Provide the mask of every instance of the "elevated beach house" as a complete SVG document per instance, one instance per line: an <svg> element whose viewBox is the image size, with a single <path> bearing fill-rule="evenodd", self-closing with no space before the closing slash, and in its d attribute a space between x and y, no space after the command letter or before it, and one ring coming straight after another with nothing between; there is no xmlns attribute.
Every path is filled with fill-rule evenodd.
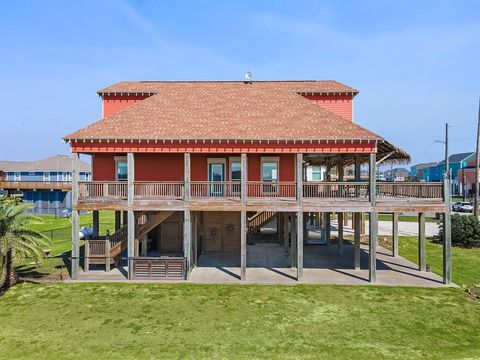
<svg viewBox="0 0 480 360"><path fill-rule="evenodd" d="M353 100L359 91L335 81L191 81L179 82L157 81L119 82L100 91L104 118L65 137L71 148L73 160L73 229L72 278L78 279L102 265L109 271L115 266L127 279L189 279L202 261L238 276L238 281L247 280L249 255L254 256L256 239L264 235L259 229L270 223L275 234L273 240L295 272L295 278L300 282L312 267L304 268L304 259L314 247L309 235L311 227L317 225L328 247L342 255L345 248L343 227L347 216L353 218L354 233L350 268L361 269L361 214L369 214L369 246L364 252L368 258L368 280L375 283L379 212L394 213L394 223L401 211L418 212L420 229L425 228L425 212L444 213L446 237L444 263L444 283L450 283L450 262L448 186L443 183L398 183L376 182L376 165L382 161L407 162L409 155L378 135L357 124L353 117ZM84 253L80 254L78 213L82 210L94 211L94 238L86 241ZM98 219L105 210L116 212L116 226L109 234L98 234ZM79 181L79 154L92 155L92 181ZM419 251L419 271L425 270L425 237L420 230ZM307 176L308 167L327 170L323 175ZM345 180L344 169L355 167L355 176ZM398 232L393 231L394 252L398 251ZM333 247L333 218L337 221L335 247ZM368 178L361 178L361 167L370 169Z"/></svg>

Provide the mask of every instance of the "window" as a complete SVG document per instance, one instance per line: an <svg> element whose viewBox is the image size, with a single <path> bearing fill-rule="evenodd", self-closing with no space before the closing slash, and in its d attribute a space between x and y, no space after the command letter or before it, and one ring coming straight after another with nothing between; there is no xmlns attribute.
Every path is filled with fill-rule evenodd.
<svg viewBox="0 0 480 360"><path fill-rule="evenodd" d="M43 181L47 181L46 182L50 181L50 173L48 172L44 172L43 177Z"/></svg>
<svg viewBox="0 0 480 360"><path fill-rule="evenodd" d="M241 162L237 160L234 160L230 159L230 180L233 181L241 181Z"/></svg>
<svg viewBox="0 0 480 360"><path fill-rule="evenodd" d="M322 174L321 167L319 166L312 166L312 181L321 181L322 179Z"/></svg>
<svg viewBox="0 0 480 360"><path fill-rule="evenodd" d="M19 181L21 180L21 176L20 172L14 172L14 181Z"/></svg>
<svg viewBox="0 0 480 360"><path fill-rule="evenodd" d="M262 181L267 182L277 182L279 178L278 175L278 160L262 159L261 169L262 175Z"/></svg>
<svg viewBox="0 0 480 360"><path fill-rule="evenodd" d="M71 173L67 172L63 172L62 175L62 181L71 181Z"/></svg>
<svg viewBox="0 0 480 360"><path fill-rule="evenodd" d="M119 181L127 181L128 174L127 167L127 162L125 161L116 161L116 180Z"/></svg>

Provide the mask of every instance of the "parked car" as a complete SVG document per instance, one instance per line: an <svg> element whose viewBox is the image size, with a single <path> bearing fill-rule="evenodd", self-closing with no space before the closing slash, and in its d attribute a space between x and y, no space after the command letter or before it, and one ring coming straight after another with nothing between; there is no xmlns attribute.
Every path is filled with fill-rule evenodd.
<svg viewBox="0 0 480 360"><path fill-rule="evenodd" d="M452 209L453 211L462 212L473 212L473 208L472 203L468 202L457 202L453 204Z"/></svg>

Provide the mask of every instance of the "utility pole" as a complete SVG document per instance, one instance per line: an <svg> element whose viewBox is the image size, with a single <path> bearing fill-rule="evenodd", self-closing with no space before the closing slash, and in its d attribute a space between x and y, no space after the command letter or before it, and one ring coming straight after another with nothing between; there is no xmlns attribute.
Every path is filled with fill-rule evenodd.
<svg viewBox="0 0 480 360"><path fill-rule="evenodd" d="M449 159L448 154L448 123L446 123L445 126L445 177L448 179L450 179Z"/></svg>
<svg viewBox="0 0 480 360"><path fill-rule="evenodd" d="M480 163L480 98L479 100L479 107L477 125L477 131L476 154L476 161L475 176L474 199L474 215L477 219L478 217L478 211L479 211L478 207L479 203L478 204L479 188L478 190L480 179L480 173L479 169Z"/></svg>

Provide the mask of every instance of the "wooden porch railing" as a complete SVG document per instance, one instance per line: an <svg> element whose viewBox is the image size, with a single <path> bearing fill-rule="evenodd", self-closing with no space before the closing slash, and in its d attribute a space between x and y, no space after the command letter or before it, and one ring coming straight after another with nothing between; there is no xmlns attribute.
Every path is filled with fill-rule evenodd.
<svg viewBox="0 0 480 360"><path fill-rule="evenodd" d="M0 181L0 189L31 190L63 190L67 191L71 190L72 183L69 181Z"/></svg>
<svg viewBox="0 0 480 360"><path fill-rule="evenodd" d="M432 199L443 199L443 183L402 182L390 183L387 182L383 183L377 183L376 192L377 198L409 198Z"/></svg>
<svg viewBox="0 0 480 360"><path fill-rule="evenodd" d="M184 196L184 182L134 182L134 198L148 198L152 199L159 198L182 199Z"/></svg>
<svg viewBox="0 0 480 360"><path fill-rule="evenodd" d="M368 199L369 191L369 182L305 182L303 185L303 198L349 198Z"/></svg>
<svg viewBox="0 0 480 360"><path fill-rule="evenodd" d="M185 279L185 259L182 257L137 257L131 259L133 271L132 279L155 279L180 280Z"/></svg>
<svg viewBox="0 0 480 360"><path fill-rule="evenodd" d="M127 182L106 182L100 181L102 182L93 181L95 182L79 182L79 197L92 198L112 198L127 199Z"/></svg>
<svg viewBox="0 0 480 360"><path fill-rule="evenodd" d="M273 182L247 181L247 198L285 198L296 199L296 182Z"/></svg>
<svg viewBox="0 0 480 360"><path fill-rule="evenodd" d="M251 232L255 231L259 229L264 225L270 221L271 221L273 217L277 214L277 212L271 211L260 211L262 212L257 212L256 214L249 218L248 219L248 231Z"/></svg>
<svg viewBox="0 0 480 360"><path fill-rule="evenodd" d="M369 195L369 183L364 181L358 182L341 182L309 181L303 183L303 197L311 199L352 199L367 200ZM395 182L382 182L376 184L376 198L410 198L443 200L443 183ZM237 181L225 181L221 182L213 181L191 181L190 186L190 197L196 199L224 198L241 199L241 183ZM185 195L184 182L134 182L134 198L139 199L183 199ZM273 182L247 181L247 198L254 199L271 198L296 199L297 195L296 182ZM127 199L127 182L79 182L79 198L102 198Z"/></svg>
<svg viewBox="0 0 480 360"><path fill-rule="evenodd" d="M224 181L223 182L217 181L209 181L205 182L199 181L191 181L191 198L240 198L241 192L241 183L237 181L230 182Z"/></svg>

